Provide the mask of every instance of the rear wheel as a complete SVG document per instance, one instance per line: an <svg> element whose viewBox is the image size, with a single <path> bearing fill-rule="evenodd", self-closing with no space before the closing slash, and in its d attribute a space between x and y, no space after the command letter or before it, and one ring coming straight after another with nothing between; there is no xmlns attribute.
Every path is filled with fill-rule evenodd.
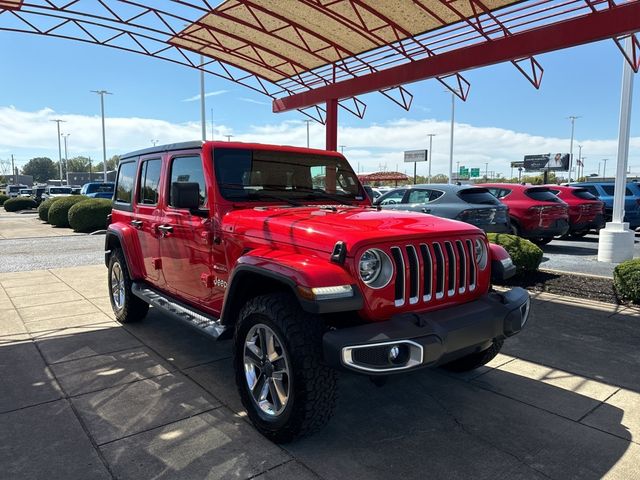
<svg viewBox="0 0 640 480"><path fill-rule="evenodd" d="M111 305L117 321L121 323L129 323L142 320L146 315L150 305L134 295L131 290L132 282L127 267L123 252L119 249L114 249L111 253L108 270L108 282Z"/></svg>
<svg viewBox="0 0 640 480"><path fill-rule="evenodd" d="M511 233L516 236L520 236L520 230L518 225L512 220L511 223Z"/></svg>
<svg viewBox="0 0 640 480"><path fill-rule="evenodd" d="M539 246L543 246L549 243L553 240L553 237L540 237L530 240L534 243Z"/></svg>
<svg viewBox="0 0 640 480"><path fill-rule="evenodd" d="M334 411L336 398L336 372L323 364L322 355L322 338L324 326L321 318L303 312L295 298L287 294L280 293L255 297L246 304L240 313L234 340L234 363L237 387L243 404L254 426L265 436L274 442L285 443L317 431L328 422Z"/></svg>
<svg viewBox="0 0 640 480"><path fill-rule="evenodd" d="M463 372L473 370L488 363L494 358L495 358L500 351L503 345L504 340L494 340L492 344L488 349L465 356L444 365L441 367L447 370L455 372Z"/></svg>
<svg viewBox="0 0 640 480"><path fill-rule="evenodd" d="M582 238L586 236L589 232L589 230L582 230L584 231L579 231L570 233L570 236L573 238Z"/></svg>

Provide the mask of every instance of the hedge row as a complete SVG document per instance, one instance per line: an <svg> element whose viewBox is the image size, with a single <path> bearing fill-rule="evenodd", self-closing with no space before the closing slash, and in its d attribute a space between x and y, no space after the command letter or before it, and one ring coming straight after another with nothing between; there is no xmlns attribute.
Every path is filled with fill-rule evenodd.
<svg viewBox="0 0 640 480"><path fill-rule="evenodd" d="M614 286L619 295L623 298L637 304L640 304L640 258L626 261L621 263L614 268Z"/></svg>
<svg viewBox="0 0 640 480"><path fill-rule="evenodd" d="M540 248L530 241L520 237L508 234L503 234L489 233L487 236L490 242L501 246L506 249L510 256L519 273L537 271L543 257L543 252Z"/></svg>
<svg viewBox="0 0 640 480"><path fill-rule="evenodd" d="M55 226L62 227L71 227L77 232L92 232L97 230L101 230L106 228L107 215L111 213L111 200L107 199L88 198L84 196L79 196L72 196L51 198L44 201L40 206L38 210L40 219Z"/></svg>
<svg viewBox="0 0 640 480"><path fill-rule="evenodd" d="M5 200L3 204L4 208L7 212L14 212L22 210L32 209L37 207L37 203L33 200L29 198L23 197L16 197Z"/></svg>
<svg viewBox="0 0 640 480"><path fill-rule="evenodd" d="M2 206L6 200L7 200L11 197L6 196L8 195L0 194L0 206Z"/></svg>

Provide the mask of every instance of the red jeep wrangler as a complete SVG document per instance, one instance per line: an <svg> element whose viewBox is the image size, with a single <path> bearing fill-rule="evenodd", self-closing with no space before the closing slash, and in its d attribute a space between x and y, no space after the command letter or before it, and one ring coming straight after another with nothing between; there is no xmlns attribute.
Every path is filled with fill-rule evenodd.
<svg viewBox="0 0 640 480"><path fill-rule="evenodd" d="M111 302L117 319L122 323L143 320L150 304L219 339L233 338L236 382L243 403L258 431L275 441L285 442L318 429L330 419L336 400L336 370L382 376L440 364L455 370L469 370L489 362L499 351L505 338L522 330L529 313L529 295L520 287L500 294L489 289L493 277L507 277L515 270L505 249L488 243L485 234L473 225L417 213L374 209L346 158L335 152L290 147L224 142L194 142L150 148L122 156L119 166L111 220L106 236L106 259Z"/></svg>

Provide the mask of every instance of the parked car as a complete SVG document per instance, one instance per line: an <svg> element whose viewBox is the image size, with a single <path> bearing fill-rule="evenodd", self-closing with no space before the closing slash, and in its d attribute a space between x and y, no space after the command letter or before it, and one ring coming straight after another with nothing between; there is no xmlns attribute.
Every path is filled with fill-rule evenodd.
<svg viewBox="0 0 640 480"><path fill-rule="evenodd" d="M605 206L605 221L611 221L613 208L615 185L613 182L598 182L594 181L590 182L571 183L570 186L578 186L583 188L603 202ZM635 182L630 182L626 184L625 195L625 212L624 221L629 223L632 230L640 227L640 185Z"/></svg>
<svg viewBox="0 0 640 480"><path fill-rule="evenodd" d="M576 238L584 237L588 233L593 230L597 231L604 226L605 222L604 215L604 203L599 200L586 189L582 187L577 187L553 185L548 185L549 190L556 195L568 205L569 219L569 230L568 234Z"/></svg>
<svg viewBox="0 0 640 480"><path fill-rule="evenodd" d="M68 196L72 194L72 188L65 186L47 186L46 191L41 195L43 200L50 198Z"/></svg>
<svg viewBox="0 0 640 480"><path fill-rule="evenodd" d="M27 185L21 184L15 184L11 185L7 185L5 189L6 195L11 198L14 198L19 196L20 194L20 190L28 188Z"/></svg>
<svg viewBox="0 0 640 480"><path fill-rule="evenodd" d="M19 190L19 197L31 197L33 194L33 190L29 188L24 188Z"/></svg>
<svg viewBox="0 0 640 480"><path fill-rule="evenodd" d="M547 244L556 236L562 236L569 231L568 205L551 192L547 186L539 186L503 183L478 184L485 187L497 198L508 206L513 233L533 241L541 245Z"/></svg>
<svg viewBox="0 0 640 480"><path fill-rule="evenodd" d="M496 356L506 338L520 332L529 317L529 294L519 287L502 293L490 290L492 279L505 279L516 271L504 248L488 243L483 231L471 225L418 213L373 209L351 167L341 153L270 145L200 141L154 147L123 155L119 164L111 218L105 238L109 296L116 320L123 323L143 320L151 304L161 314L169 314L218 339L233 338L235 381L248 417L262 434L280 443L314 432L329 420L336 400L336 370L381 377L441 364L460 371L477 368Z"/></svg>
<svg viewBox="0 0 640 480"><path fill-rule="evenodd" d="M502 203L485 188L464 185L446 184L422 184L403 187L388 192L377 199L374 203L384 209L395 210L406 210L430 214L440 217L458 220L475 225L487 232L506 233L511 231L507 206Z"/></svg>
<svg viewBox="0 0 640 480"><path fill-rule="evenodd" d="M80 194L85 195L92 198L99 198L112 199L115 188L115 182L90 182L83 185Z"/></svg>

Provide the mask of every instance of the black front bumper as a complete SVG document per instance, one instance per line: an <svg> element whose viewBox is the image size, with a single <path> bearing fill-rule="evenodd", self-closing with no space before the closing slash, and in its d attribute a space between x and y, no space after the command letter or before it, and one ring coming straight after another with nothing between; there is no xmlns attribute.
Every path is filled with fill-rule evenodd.
<svg viewBox="0 0 640 480"><path fill-rule="evenodd" d="M326 333L323 338L324 361L331 367L369 375L387 375L445 363L465 355L488 348L493 340L511 336L519 332L527 321L530 305L529 293L525 290L518 287L503 293L491 293L471 302L457 306L423 314L408 313L395 316L387 321L335 330ZM389 352L393 347L397 347L395 360L390 360Z"/></svg>

